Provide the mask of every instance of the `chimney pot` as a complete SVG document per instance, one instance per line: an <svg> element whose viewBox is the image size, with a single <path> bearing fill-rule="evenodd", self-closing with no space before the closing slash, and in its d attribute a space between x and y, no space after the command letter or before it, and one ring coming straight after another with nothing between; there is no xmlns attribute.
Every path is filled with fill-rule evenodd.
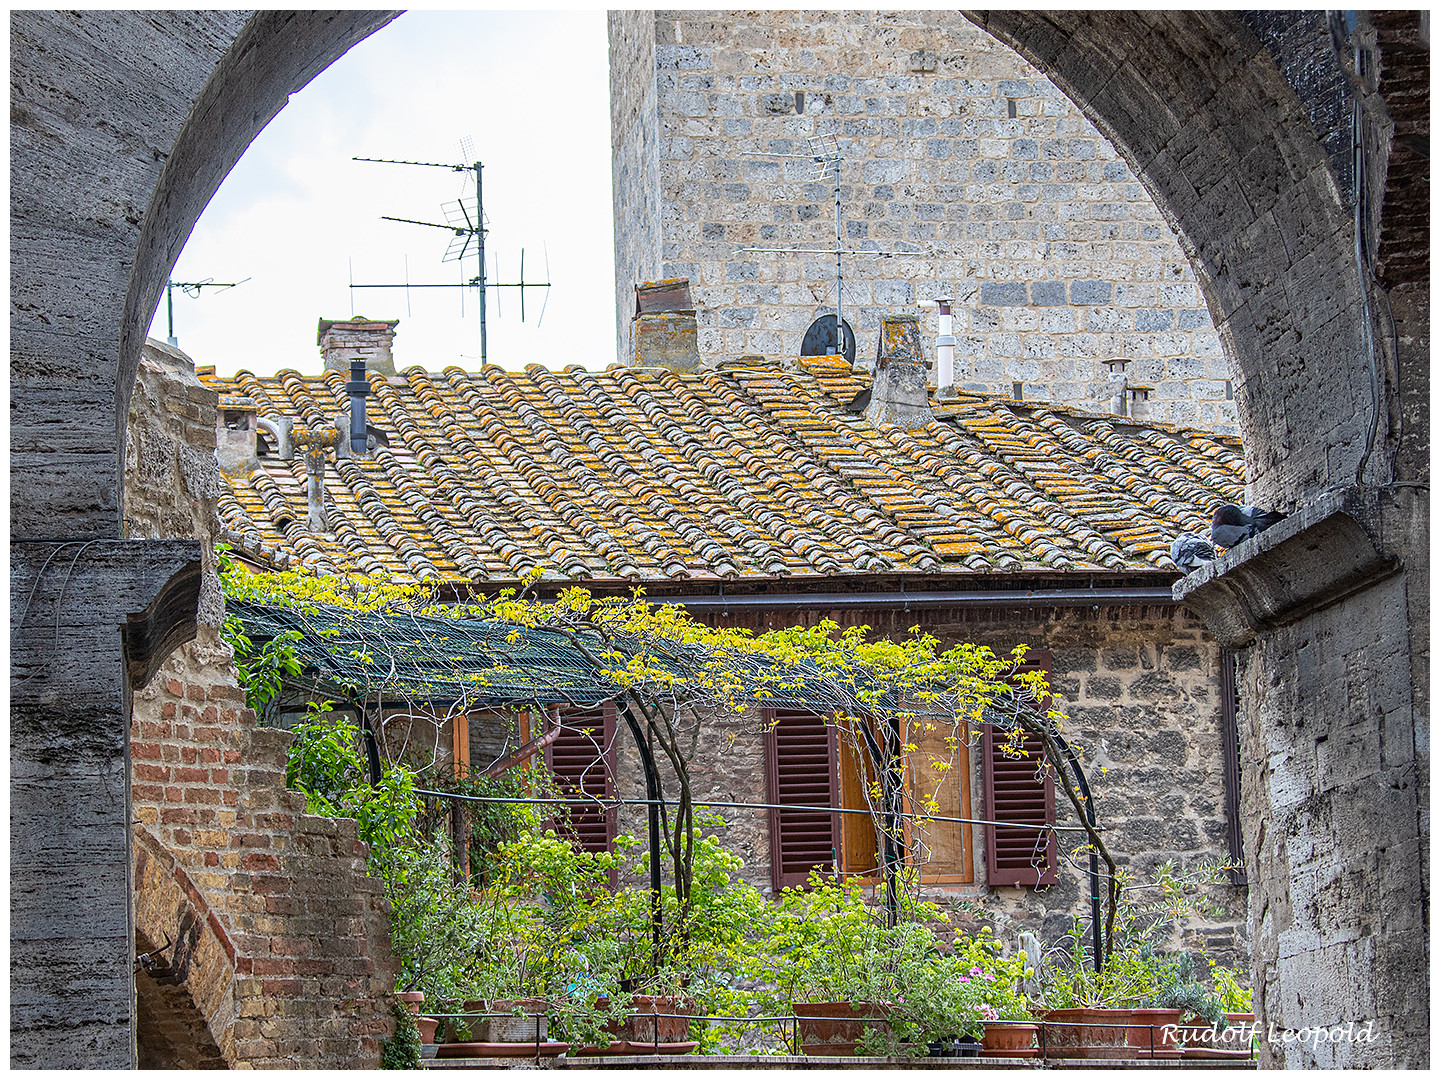
<svg viewBox="0 0 1440 1080"><path fill-rule="evenodd" d="M877 426L898 426L908 430L920 428L935 420L930 406L927 375L921 344L918 316L902 315L885 318L882 322L879 344L879 355L872 385L870 402L865 413L867 421Z"/></svg>
<svg viewBox="0 0 1440 1080"><path fill-rule="evenodd" d="M632 321L633 367L661 367L680 372L694 372L701 366L698 350L698 324L687 277L653 282L643 282L636 285L636 311Z"/></svg>
<svg viewBox="0 0 1440 1080"><path fill-rule="evenodd" d="M362 316L356 316L347 321L318 320L317 340L323 359L323 369L345 373L355 359L363 360L367 369L386 376L396 374L393 361L392 348L398 320L372 320Z"/></svg>

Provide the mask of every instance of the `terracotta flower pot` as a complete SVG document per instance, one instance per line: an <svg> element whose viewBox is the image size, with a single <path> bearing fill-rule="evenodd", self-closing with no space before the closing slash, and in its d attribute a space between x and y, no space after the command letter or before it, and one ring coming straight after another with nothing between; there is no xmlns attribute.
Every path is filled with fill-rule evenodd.
<svg viewBox="0 0 1440 1080"><path fill-rule="evenodd" d="M1178 1028L1181 1010L1173 1009L1142 1008L1131 1010L1132 1018L1131 1025L1127 1030L1127 1045L1139 1049L1141 1057L1170 1058L1179 1057Z"/></svg>
<svg viewBox="0 0 1440 1080"><path fill-rule="evenodd" d="M1137 1056L1136 1048L1126 1046L1131 1010L1089 1008L1052 1009L1044 1014L1045 1028L1040 1041L1046 1056L1054 1057L1131 1059Z"/></svg>
<svg viewBox="0 0 1440 1080"><path fill-rule="evenodd" d="M1029 1049L1033 1045L1037 1028L1036 1024L1027 1022L1007 1021L989 1021L984 1024L983 1049L992 1051Z"/></svg>
<svg viewBox="0 0 1440 1080"><path fill-rule="evenodd" d="M440 1021L436 1018L420 1016L415 1020L419 1030L422 1044L432 1044Z"/></svg>
<svg viewBox="0 0 1440 1080"><path fill-rule="evenodd" d="M852 1056L867 1027L884 1028L883 1024L865 1023L886 1017L887 1010L883 1006L871 1003L831 1002L795 1002L792 1007L798 1023L802 1054L821 1056Z"/></svg>
<svg viewBox="0 0 1440 1080"><path fill-rule="evenodd" d="M693 1002L683 1001L677 997L634 994L631 999L631 1013L624 1025L624 1038L635 1043L676 1043L688 1040L689 1021L686 1015L656 1015L661 1014L683 1014L692 1011Z"/></svg>
<svg viewBox="0 0 1440 1080"><path fill-rule="evenodd" d="M411 992L399 992L395 994L396 999L403 1003L408 1007L412 1014L418 1016L420 1005L424 1000L425 996L423 992L415 991Z"/></svg>

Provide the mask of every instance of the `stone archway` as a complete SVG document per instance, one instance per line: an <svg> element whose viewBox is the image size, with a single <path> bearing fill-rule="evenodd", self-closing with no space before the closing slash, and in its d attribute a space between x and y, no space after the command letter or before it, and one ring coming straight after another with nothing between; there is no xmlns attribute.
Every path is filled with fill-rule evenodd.
<svg viewBox="0 0 1440 1080"><path fill-rule="evenodd" d="M1363 181L1386 202L1353 212L1355 178L1346 172L1347 135L1321 121L1348 116L1350 88L1338 66L1327 72L1331 36L1320 13L1144 12L979 12L968 16L1052 78L1114 144L1182 237L1235 374L1251 501L1288 511L1290 519L1176 585L1176 596L1201 614L1218 640L1243 652L1245 837L1258 1016L1284 1031L1372 1024L1370 1040L1263 1042L1262 1064L1291 1066L1428 1066L1428 984L1415 973L1428 971L1428 468L1415 462L1428 450L1428 417L1413 412L1413 401L1428 400L1428 246L1418 264L1410 251L1374 272L1361 250L1381 251L1388 235L1413 244L1415 204L1428 198L1428 174L1405 163L1429 123L1408 104L1408 84L1428 85L1428 27L1419 15L1372 14L1380 73L1379 101L1394 102L1409 141L1392 144L1386 131L1366 133Z"/></svg>
<svg viewBox="0 0 1440 1080"><path fill-rule="evenodd" d="M122 540L124 429L146 326L175 259L199 214L246 147L296 90L398 12L27 11L11 13L11 506L12 518L11 903L11 1065L128 1067L135 1056L127 739L130 693L184 635L175 628L195 619L201 550L195 540Z"/></svg>

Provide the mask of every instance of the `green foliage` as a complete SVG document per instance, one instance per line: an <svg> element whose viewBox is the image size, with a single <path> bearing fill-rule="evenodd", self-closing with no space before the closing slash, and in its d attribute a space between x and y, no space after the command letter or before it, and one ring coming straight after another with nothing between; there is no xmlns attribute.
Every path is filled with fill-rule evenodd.
<svg viewBox="0 0 1440 1080"><path fill-rule="evenodd" d="M395 1034L382 1042L381 1069L422 1069L421 1036L414 1017L408 1009L396 1001L391 1008L395 1021Z"/></svg>
<svg viewBox="0 0 1440 1080"><path fill-rule="evenodd" d="M256 648L244 631L243 624L232 616L227 616L220 635L231 647L234 653L239 683L245 691L247 707L262 717L268 705L279 696L286 676L297 676L302 670L295 645L302 635L295 631L286 631Z"/></svg>
<svg viewBox="0 0 1440 1080"><path fill-rule="evenodd" d="M1229 1014L1253 1012L1253 994L1251 989L1241 986L1240 975L1236 970L1219 965L1214 960L1207 961L1211 971L1215 995L1219 999L1221 1008L1224 1012Z"/></svg>

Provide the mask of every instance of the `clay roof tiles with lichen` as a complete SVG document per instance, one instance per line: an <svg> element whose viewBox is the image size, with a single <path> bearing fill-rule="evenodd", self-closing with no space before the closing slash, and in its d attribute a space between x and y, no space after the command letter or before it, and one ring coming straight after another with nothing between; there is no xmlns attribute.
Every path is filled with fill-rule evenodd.
<svg viewBox="0 0 1440 1080"><path fill-rule="evenodd" d="M843 408L870 380L820 359L791 370L746 367L684 375L661 369L543 369L426 372L414 367L391 379L371 372L367 418L389 438L366 459L343 458L326 465L329 534L308 531L304 462L262 457L257 471L233 478L220 501L223 540L276 568L301 564L320 572L382 572L399 581L505 581L539 568L548 576L590 580L733 579L891 572L954 573L1173 570L1168 544L1178 531L1206 532L1212 505L1243 495L1243 462L1237 440L1208 433L984 395L937 404L935 421L916 431L874 426ZM349 405L340 373L215 376L202 370L202 380L223 395L253 397L262 416L293 417L297 426L326 427Z"/></svg>

